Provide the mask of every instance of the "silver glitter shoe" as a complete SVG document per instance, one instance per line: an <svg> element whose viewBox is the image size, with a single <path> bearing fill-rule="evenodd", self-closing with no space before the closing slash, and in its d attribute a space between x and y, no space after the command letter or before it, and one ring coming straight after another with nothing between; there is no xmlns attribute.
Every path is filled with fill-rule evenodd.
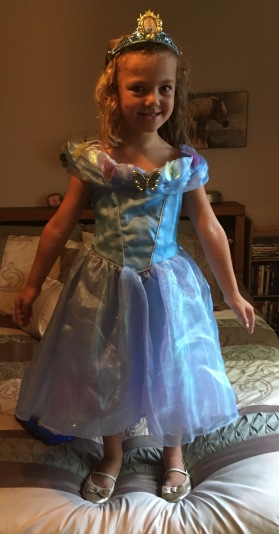
<svg viewBox="0 0 279 534"><path fill-rule="evenodd" d="M87 500L94 504L103 504L109 500L112 495L114 490L117 477L103 472L95 471L90 474L86 480L82 489L82 497ZM97 485L92 481L91 476L93 474L102 475L109 478L114 482L112 488L103 488Z"/></svg>
<svg viewBox="0 0 279 534"><path fill-rule="evenodd" d="M183 470L176 468L169 468L165 473L166 476L170 472L176 471L185 475L185 482L180 485L172 487L168 486L162 486L162 498L168 502L175 503L185 498L190 492L192 488L191 483L191 478L187 470L188 469Z"/></svg>

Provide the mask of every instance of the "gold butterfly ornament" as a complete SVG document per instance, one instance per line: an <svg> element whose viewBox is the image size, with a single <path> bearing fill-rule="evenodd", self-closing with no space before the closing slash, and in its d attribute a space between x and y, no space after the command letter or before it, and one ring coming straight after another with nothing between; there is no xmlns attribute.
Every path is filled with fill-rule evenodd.
<svg viewBox="0 0 279 534"><path fill-rule="evenodd" d="M159 169L155 169L149 173L144 174L139 171L133 170L133 175L136 186L139 191L143 191L147 189L153 191L156 189L160 175L160 171Z"/></svg>

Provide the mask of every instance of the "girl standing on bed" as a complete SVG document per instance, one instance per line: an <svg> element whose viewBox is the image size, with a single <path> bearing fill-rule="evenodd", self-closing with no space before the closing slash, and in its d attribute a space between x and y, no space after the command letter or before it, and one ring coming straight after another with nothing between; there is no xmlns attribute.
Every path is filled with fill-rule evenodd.
<svg viewBox="0 0 279 534"><path fill-rule="evenodd" d="M44 230L26 288L16 302L16 315L20 326L28 325L33 304L50 269L92 195L95 217L95 232L91 246L79 254L73 266L51 321L23 380L16 416L31 431L43 431L83 437L103 436L104 456L98 467L86 480L82 492L84 498L94 503L104 503L111 497L122 462L122 432L146 416L150 433L162 444L165 473L161 497L172 503L185 497L191 490L191 479L183 462L181 445L230 422L238 416L234 394L225 372L208 285L194 261L177 243L176 236L182 201L197 232L225 298L244 326L252 333L254 322L253 308L239 293L232 266L226 236L212 211L203 187L208 178L206 161L187 145L185 100L187 75L181 63L181 53L174 43L162 30L162 20L149 11L138 19L138 28L132 33L111 42L104 71L97 84L96 95L101 108L102 135L100 142L69 143L67 157L72 176L65 199Z"/></svg>

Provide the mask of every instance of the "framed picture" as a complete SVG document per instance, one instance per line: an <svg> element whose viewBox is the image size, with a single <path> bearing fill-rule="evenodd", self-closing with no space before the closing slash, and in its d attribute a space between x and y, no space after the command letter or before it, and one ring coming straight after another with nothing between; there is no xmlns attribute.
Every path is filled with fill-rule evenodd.
<svg viewBox="0 0 279 534"><path fill-rule="evenodd" d="M189 135L192 145L196 148L219 148L242 147L246 147L247 128L248 92L243 91L237 92L196 93L189 95Z"/></svg>

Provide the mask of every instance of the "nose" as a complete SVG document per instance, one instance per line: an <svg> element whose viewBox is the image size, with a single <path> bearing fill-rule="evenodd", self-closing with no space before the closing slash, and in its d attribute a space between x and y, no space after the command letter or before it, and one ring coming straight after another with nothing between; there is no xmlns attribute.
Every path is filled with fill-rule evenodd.
<svg viewBox="0 0 279 534"><path fill-rule="evenodd" d="M158 91L150 91L145 97L145 105L148 106L156 104L159 102L159 95Z"/></svg>

